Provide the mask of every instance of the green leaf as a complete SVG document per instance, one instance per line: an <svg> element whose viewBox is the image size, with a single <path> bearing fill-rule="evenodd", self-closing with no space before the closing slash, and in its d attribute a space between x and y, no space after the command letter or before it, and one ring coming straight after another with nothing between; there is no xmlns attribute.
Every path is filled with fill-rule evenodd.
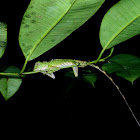
<svg viewBox="0 0 140 140"><path fill-rule="evenodd" d="M73 71L69 71L65 73L65 76L71 78L81 80L81 79L90 84L94 87L95 87L94 84L95 83L97 79L97 75L95 73L91 73L91 71L89 70L83 70L81 71L85 74L82 74L81 78L79 77L75 77Z"/></svg>
<svg viewBox="0 0 140 140"><path fill-rule="evenodd" d="M118 44L135 36L139 34L140 34L140 0L121 0L110 9L104 17L101 25L100 32L100 41L102 46L104 50L107 49L108 49Z"/></svg>
<svg viewBox="0 0 140 140"><path fill-rule="evenodd" d="M0 59L2 57L5 51L7 43L7 24L6 24L2 22L0 22Z"/></svg>
<svg viewBox="0 0 140 140"><path fill-rule="evenodd" d="M24 55L27 60L31 60L39 56L45 52L52 48L63 40L75 30L87 21L100 7L104 1L105 0L31 0L31 2L24 15L23 18L20 29L19 38L19 43Z"/></svg>
<svg viewBox="0 0 140 140"><path fill-rule="evenodd" d="M90 73L92 74L84 74L83 76L83 80L87 82L93 86L94 87L95 87L94 83L95 83L97 79L97 75L94 73Z"/></svg>
<svg viewBox="0 0 140 140"><path fill-rule="evenodd" d="M6 100L7 100L14 95L19 88L22 82L22 79L18 76L10 76L4 77L6 76L0 76L0 91L3 96L5 99ZM13 66L8 67L4 72L7 73L11 72L9 73L15 73L15 72L19 73L20 71L19 69Z"/></svg>
<svg viewBox="0 0 140 140"><path fill-rule="evenodd" d="M74 74L75 73L71 70L65 73L66 78L67 77L75 79L75 78L78 79L79 79L79 77L75 77Z"/></svg>
<svg viewBox="0 0 140 140"><path fill-rule="evenodd" d="M110 74L112 73L116 73L116 75L117 75L124 78L125 79L129 81L133 84L133 83L136 79L140 77L140 58L137 57L129 54L120 54L118 55L117 55L113 57L108 60L108 63L103 64L102 69L108 73Z"/></svg>

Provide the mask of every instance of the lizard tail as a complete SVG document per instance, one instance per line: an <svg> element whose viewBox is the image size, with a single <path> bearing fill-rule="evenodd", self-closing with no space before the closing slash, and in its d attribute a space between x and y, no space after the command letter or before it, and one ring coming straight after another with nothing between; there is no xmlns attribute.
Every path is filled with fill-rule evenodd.
<svg viewBox="0 0 140 140"><path fill-rule="evenodd" d="M125 97L117 85L113 80L107 73L97 66L93 64L90 64L91 67L93 67L98 70L106 76L117 89L123 99L131 114L135 120L139 127L140 127L140 124L135 115L133 112L133 111L130 106Z"/></svg>

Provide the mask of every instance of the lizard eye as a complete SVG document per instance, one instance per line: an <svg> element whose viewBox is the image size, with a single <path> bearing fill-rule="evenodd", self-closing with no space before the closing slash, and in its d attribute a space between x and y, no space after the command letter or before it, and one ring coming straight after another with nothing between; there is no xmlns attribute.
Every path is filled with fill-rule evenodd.
<svg viewBox="0 0 140 140"><path fill-rule="evenodd" d="M38 66L41 64L39 63L35 64Z"/></svg>

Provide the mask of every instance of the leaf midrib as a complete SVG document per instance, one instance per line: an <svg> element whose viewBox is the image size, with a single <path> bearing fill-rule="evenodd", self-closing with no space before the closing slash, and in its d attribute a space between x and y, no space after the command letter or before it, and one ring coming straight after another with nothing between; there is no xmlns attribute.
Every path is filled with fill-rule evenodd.
<svg viewBox="0 0 140 140"><path fill-rule="evenodd" d="M50 28L41 38L41 40L40 38L34 47L33 47L26 59L26 61L29 61L30 58L33 53L37 47L41 42L50 32L63 18L68 12L77 0L75 0L68 9L64 12L63 16L61 16L61 18L56 21L57 22L53 24Z"/></svg>
<svg viewBox="0 0 140 140"><path fill-rule="evenodd" d="M129 22L127 23L129 24L127 24L120 30L111 38L109 42L105 45L104 50L106 50L108 46L112 43L115 38L124 30L133 22L140 17L140 15L137 15L139 16L135 16L137 17L135 18Z"/></svg>

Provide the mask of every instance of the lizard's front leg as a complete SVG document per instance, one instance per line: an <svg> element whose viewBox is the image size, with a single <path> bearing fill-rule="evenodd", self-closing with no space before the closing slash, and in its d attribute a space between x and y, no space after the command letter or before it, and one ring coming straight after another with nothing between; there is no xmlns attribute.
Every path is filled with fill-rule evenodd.
<svg viewBox="0 0 140 140"><path fill-rule="evenodd" d="M40 72L43 73L45 75L47 75L52 78L55 79L55 77L54 73L50 73L50 71L48 74L48 71L43 71L45 72Z"/></svg>

